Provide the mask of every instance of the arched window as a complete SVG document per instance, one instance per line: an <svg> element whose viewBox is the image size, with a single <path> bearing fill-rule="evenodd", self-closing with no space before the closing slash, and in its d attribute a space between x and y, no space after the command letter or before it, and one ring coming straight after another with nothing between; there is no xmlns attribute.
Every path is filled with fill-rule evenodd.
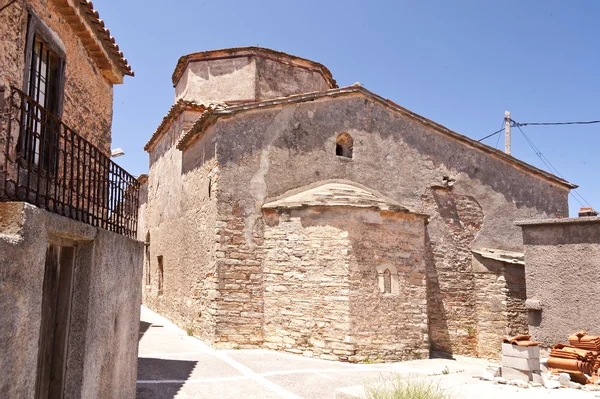
<svg viewBox="0 0 600 399"><path fill-rule="evenodd" d="M386 294L399 295L399 286L398 273L396 267L387 263L386 265L380 265L376 267L377 277L377 283L379 290L382 294Z"/></svg>
<svg viewBox="0 0 600 399"><path fill-rule="evenodd" d="M385 293L391 293L391 273L389 269L387 269L383 272L384 292Z"/></svg>
<svg viewBox="0 0 600 399"><path fill-rule="evenodd" d="M338 135L336 141L336 155L341 157L352 158L353 154L353 139L349 134L344 132Z"/></svg>

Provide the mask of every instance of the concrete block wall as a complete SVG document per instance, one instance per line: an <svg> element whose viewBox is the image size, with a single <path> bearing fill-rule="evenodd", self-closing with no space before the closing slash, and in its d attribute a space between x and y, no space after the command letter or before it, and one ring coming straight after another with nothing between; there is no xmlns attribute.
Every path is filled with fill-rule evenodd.
<svg viewBox="0 0 600 399"><path fill-rule="evenodd" d="M539 346L522 347L520 346L507 343L502 343L502 377L508 380L513 380L517 379L527 382L534 380L534 375L540 375L541 371L540 362L540 350Z"/></svg>

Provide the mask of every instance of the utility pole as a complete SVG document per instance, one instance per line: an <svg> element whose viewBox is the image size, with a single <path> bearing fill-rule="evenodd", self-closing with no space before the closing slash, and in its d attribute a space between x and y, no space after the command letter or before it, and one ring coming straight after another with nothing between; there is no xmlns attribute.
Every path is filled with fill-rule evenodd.
<svg viewBox="0 0 600 399"><path fill-rule="evenodd" d="M504 116L505 124L505 153L509 155L511 154L511 122L510 113L509 111L505 111L505 118Z"/></svg>

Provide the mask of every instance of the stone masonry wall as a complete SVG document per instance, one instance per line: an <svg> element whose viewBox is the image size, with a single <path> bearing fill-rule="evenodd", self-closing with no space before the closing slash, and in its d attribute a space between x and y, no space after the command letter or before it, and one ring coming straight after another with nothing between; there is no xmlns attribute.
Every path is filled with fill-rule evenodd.
<svg viewBox="0 0 600 399"><path fill-rule="evenodd" d="M185 156L173 147L182 131L188 129L197 117L197 112L184 111L171 125L150 154L150 169L147 187L147 198L142 219L146 229L140 232L141 238L149 235L150 245L145 252L143 285L144 289L143 303L163 315L185 330L209 342L214 341L217 312L218 282L215 260L216 244L218 237L216 230L217 216L216 196L219 188L218 166L214 159L214 147L194 146ZM159 267L158 256L162 257L163 266L162 277Z"/></svg>
<svg viewBox="0 0 600 399"><path fill-rule="evenodd" d="M235 203L232 208L222 202L219 206L219 214L216 226L217 237L216 252L216 262L219 296L216 300L215 305L217 309L216 320L215 345L219 348L255 348L261 345L263 341L262 327L263 319L263 296L262 255L263 231L261 222L257 223L252 231L248 233L246 229L245 219L240 208ZM246 233L250 234L252 238L248 240Z"/></svg>
<svg viewBox="0 0 600 399"><path fill-rule="evenodd" d="M428 329L425 253L425 220L421 215L382 212L380 225L370 220L349 231L356 263L350 270L350 295L351 333L355 346L355 356L349 359L353 361L396 361L429 357L430 341ZM390 265L396 268L398 275L398 294L382 294L378 286L375 267L379 265Z"/></svg>
<svg viewBox="0 0 600 399"><path fill-rule="evenodd" d="M113 97L113 85L106 80L90 58L87 51L71 27L52 0L27 0L26 2L40 19L55 33L64 46L66 54L62 121L106 154L110 154ZM0 13L0 86L14 86L26 92L24 81L23 83L28 12L21 1L16 1Z"/></svg>
<svg viewBox="0 0 600 399"><path fill-rule="evenodd" d="M526 297L524 270L524 265L512 264L482 257L477 254L473 254L473 263L475 294L476 326L471 332L477 335L477 356L494 360L500 360L501 342L505 336L512 336L527 333L527 315L524 305Z"/></svg>
<svg viewBox="0 0 600 399"><path fill-rule="evenodd" d="M430 189L422 197L424 211L432 215L428 228L430 254L428 258L429 300L428 306L430 321L430 329L432 349L459 354L476 354L477 346L475 298L477 291L474 284L471 261L471 245L483 223L483 210L473 197L439 189Z"/></svg>
<svg viewBox="0 0 600 399"><path fill-rule="evenodd" d="M427 357L428 348L424 254L424 230L423 219L409 215L350 208L312 208L303 210L268 212L266 218L264 252L264 325L265 347L331 360L353 361L394 361L403 359ZM399 294L384 294L380 292L376 267L381 265L392 265L398 270Z"/></svg>
<svg viewBox="0 0 600 399"><path fill-rule="evenodd" d="M237 113L230 117L218 119L197 142L215 141L220 171L219 202L226 204L223 209L237 207L246 243L252 242L252 234L261 222L263 205L267 198L275 198L300 187L331 181L349 181L369 187L398 202L431 216L426 238L427 252L426 256L431 340L432 349L474 355L478 352L474 278L471 263L471 248L484 247L518 251L523 249L519 230L512 224L514 220L545 215L567 215L568 189L525 172L491 155L446 136L427 125L390 111L361 95L351 97L340 97ZM348 132L354 139L353 159L335 156L335 139L342 132ZM453 180L452 190L447 194L432 192L432 186L441 185L445 176ZM261 248L256 244L254 258L260 256Z"/></svg>

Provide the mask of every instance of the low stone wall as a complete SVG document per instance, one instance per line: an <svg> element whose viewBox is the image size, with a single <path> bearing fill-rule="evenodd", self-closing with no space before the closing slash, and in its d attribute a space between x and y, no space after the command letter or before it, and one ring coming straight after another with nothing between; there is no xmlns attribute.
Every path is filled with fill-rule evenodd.
<svg viewBox="0 0 600 399"><path fill-rule="evenodd" d="M142 273L143 243L47 212L27 203L0 203L0 319L0 340L3 350L0 360L0 396L8 398L35 397L46 251L49 242L76 245L71 312L68 335L64 397L92 397L131 398L135 396L138 334L141 291L139 283Z"/></svg>

